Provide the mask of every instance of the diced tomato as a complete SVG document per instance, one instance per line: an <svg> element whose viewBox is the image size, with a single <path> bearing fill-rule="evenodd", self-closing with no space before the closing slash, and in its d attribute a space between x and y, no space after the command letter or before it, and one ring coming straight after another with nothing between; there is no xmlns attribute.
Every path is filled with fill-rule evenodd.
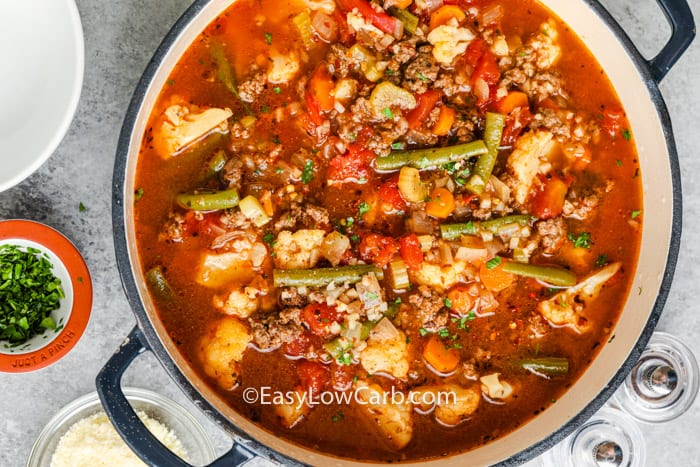
<svg viewBox="0 0 700 467"><path fill-rule="evenodd" d="M470 42L468 46L463 55L466 63L472 68L476 68L479 60L487 49L487 45L483 39L477 37Z"/></svg>
<svg viewBox="0 0 700 467"><path fill-rule="evenodd" d="M187 211L184 217L183 232L186 236L202 236L217 235L225 232L224 228L220 226L219 222L220 216L220 212L212 212L201 215L197 215L194 211Z"/></svg>
<svg viewBox="0 0 700 467"><path fill-rule="evenodd" d="M306 306L302 311L301 316L302 320L308 327L311 332L319 336L326 336L330 333L329 326L334 322L339 323L343 321L343 317L341 313L338 312L336 308L323 303L313 303Z"/></svg>
<svg viewBox="0 0 700 467"><path fill-rule="evenodd" d="M399 20L389 15L382 10L377 10L368 2L364 0L337 0L342 9L348 12L352 11L355 9L366 19L370 21L375 27L388 34L394 35L397 30L397 22Z"/></svg>
<svg viewBox="0 0 700 467"><path fill-rule="evenodd" d="M422 253L420 242L418 238L414 233L401 238L399 241L400 245L400 255L407 266L412 269L418 269L421 265L423 261L423 251Z"/></svg>
<svg viewBox="0 0 700 467"><path fill-rule="evenodd" d="M324 390L327 388L330 382L330 376L329 369L324 365L318 362L305 360L297 365L296 369L301 385L310 395L315 396L319 395Z"/></svg>
<svg viewBox="0 0 700 467"><path fill-rule="evenodd" d="M407 206L397 187L398 178L396 175L380 185L377 193L381 210L387 214L393 214L406 211Z"/></svg>
<svg viewBox="0 0 700 467"><path fill-rule="evenodd" d="M474 68L470 80L473 90L478 79L482 80L489 86L489 98L479 98L477 104L481 109L485 108L495 100L497 85L500 79L500 71L495 56L490 50L485 42L481 39L477 38L470 43L465 52L464 57L467 64Z"/></svg>
<svg viewBox="0 0 700 467"><path fill-rule="evenodd" d="M282 349L283 353L292 357L298 357L307 355L311 349L319 349L323 343L321 338L307 330L302 333L294 341L288 342L282 345Z"/></svg>
<svg viewBox="0 0 700 467"><path fill-rule="evenodd" d="M603 111L603 120L601 126L609 135L613 138L620 136L623 129L623 125L625 120L625 115L624 111L617 109L611 109Z"/></svg>
<svg viewBox="0 0 700 467"><path fill-rule="evenodd" d="M337 156L330 160L328 166L327 178L332 181L340 182L366 180L370 177L371 165L375 157L373 152L365 148L361 144L354 143L349 146L347 152L343 155Z"/></svg>
<svg viewBox="0 0 700 467"><path fill-rule="evenodd" d="M414 129L419 128L427 119L430 113L441 98L441 92L437 90L431 89L423 93L416 96L417 106L406 114L406 118L409 128Z"/></svg>
<svg viewBox="0 0 700 467"><path fill-rule="evenodd" d="M541 219L548 219L556 217L561 214L568 189L568 185L563 180L555 176L546 180L534 196L532 200L532 213L537 217Z"/></svg>
<svg viewBox="0 0 700 467"><path fill-rule="evenodd" d="M338 25L339 35L339 42L348 47L352 45L353 41L353 36L350 31L346 20L346 16L340 10L336 8L333 13L333 18Z"/></svg>
<svg viewBox="0 0 700 467"><path fill-rule="evenodd" d="M521 133L534 118L528 107L518 107L509 114L507 115L501 141L501 145L509 146L515 143Z"/></svg>
<svg viewBox="0 0 700 467"><path fill-rule="evenodd" d="M385 267L399 250L399 244L391 237L374 233L370 233L363 236L359 248L360 257L365 261L373 263L380 267Z"/></svg>

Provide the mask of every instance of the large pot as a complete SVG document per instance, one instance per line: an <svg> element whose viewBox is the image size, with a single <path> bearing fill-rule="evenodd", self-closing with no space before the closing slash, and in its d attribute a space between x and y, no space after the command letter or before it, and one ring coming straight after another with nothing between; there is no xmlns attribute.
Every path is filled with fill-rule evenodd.
<svg viewBox="0 0 700 467"><path fill-rule="evenodd" d="M694 38L695 30L691 12L685 0L658 0L672 26L672 36L657 57L649 61L644 59L610 15L595 0L541 0L557 14L583 39L609 76L626 110L637 141L644 191L644 212L653 214L644 217L640 256L633 288L614 331L615 339L603 348L599 355L573 387L552 407L521 428L485 446L466 453L423 464L487 465L494 464L515 465L541 453L561 440L601 407L624 379L645 346L660 316L671 282L679 248L681 224L681 194L679 166L668 113L657 85ZM234 448L213 465L239 464L257 453L287 463L300 462L315 465L356 465L360 463L331 457L299 446L266 432L235 412L197 376L180 355L163 326L149 295L137 256L133 210L137 157L150 111L173 66L197 35L230 4L232 0L197 0L176 23L156 52L139 83L128 110L119 140L114 173L113 220L117 261L126 294L136 316L138 325L98 375L97 386L102 403L120 433L143 460L153 465L186 465L157 442L139 421L119 387L122 374L136 356L146 350L152 351L183 391L216 422L235 438Z"/></svg>

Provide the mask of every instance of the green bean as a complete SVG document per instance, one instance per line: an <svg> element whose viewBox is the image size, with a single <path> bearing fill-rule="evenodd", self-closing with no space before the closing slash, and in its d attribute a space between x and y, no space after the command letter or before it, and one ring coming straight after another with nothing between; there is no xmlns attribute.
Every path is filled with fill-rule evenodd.
<svg viewBox="0 0 700 467"><path fill-rule="evenodd" d="M383 272L380 268L370 265L357 265L353 266L311 269L303 270L289 270L273 269L273 282L275 287L297 287L301 286L316 287L320 287L325 286L331 283L356 283L361 281L362 277L370 273L374 273L379 280L383 279Z"/></svg>
<svg viewBox="0 0 700 467"><path fill-rule="evenodd" d="M528 215L511 215L498 218L490 219L489 220L480 222L479 227L481 230L485 230L490 232L496 234L506 225L517 224L523 227L529 224L534 218Z"/></svg>
<svg viewBox="0 0 700 467"><path fill-rule="evenodd" d="M399 169L405 165L420 169L425 169L439 166L471 157L487 153L487 148L482 140L478 140L469 143L452 146L437 148L430 148L391 152L388 156L375 158L375 166L378 171L390 171Z"/></svg>
<svg viewBox="0 0 700 467"><path fill-rule="evenodd" d="M440 225L441 237L445 240L454 240L459 238L464 235L476 235L478 232L478 223L468 222L469 223L448 224L444 224Z"/></svg>
<svg viewBox="0 0 700 467"><path fill-rule="evenodd" d="M480 222L475 222L471 221L466 223L450 224L443 224L440 226L441 236L444 240L454 240L459 238L464 235L475 235L482 231L487 231L496 234L504 227L508 225L515 224L522 226L528 225L534 218L528 215L511 215Z"/></svg>
<svg viewBox="0 0 700 467"><path fill-rule="evenodd" d="M501 114L488 112L486 116L484 139L488 151L480 156L476 163L473 173L465 186L470 191L477 194L481 194L488 182L496 162L505 121L505 116Z"/></svg>
<svg viewBox="0 0 700 467"><path fill-rule="evenodd" d="M211 193L184 194L179 194L175 197L175 201L181 208L199 211L214 211L236 207L239 202L239 195L235 187L227 190Z"/></svg>
<svg viewBox="0 0 700 467"><path fill-rule="evenodd" d="M208 176L212 176L219 173L223 168L227 161L227 156L224 150L219 149L211 158L207 163L206 168Z"/></svg>
<svg viewBox="0 0 700 467"><path fill-rule="evenodd" d="M395 8L391 8L390 11L391 15L398 19L403 23L405 31L411 34L415 34L420 19L405 9Z"/></svg>
<svg viewBox="0 0 700 467"><path fill-rule="evenodd" d="M576 276L570 271L559 267L549 266L542 266L512 261L503 262L502 271L522 276L538 279L549 284L557 286L572 286L576 284Z"/></svg>
<svg viewBox="0 0 700 467"><path fill-rule="evenodd" d="M174 298L174 294L173 290L165 276L162 266L159 265L152 268L146 272L145 277L150 289L159 300L169 301Z"/></svg>
<svg viewBox="0 0 700 467"><path fill-rule="evenodd" d="M254 115L250 108L241 98L239 94L235 78L232 72L231 67L222 44L217 42L212 42L210 46L210 53L217 65L217 77L224 85L240 102L245 111L250 115Z"/></svg>
<svg viewBox="0 0 700 467"><path fill-rule="evenodd" d="M543 357L539 358L529 358L517 361L515 365L538 375L555 376L568 374L569 368L569 362L567 358L555 357Z"/></svg>

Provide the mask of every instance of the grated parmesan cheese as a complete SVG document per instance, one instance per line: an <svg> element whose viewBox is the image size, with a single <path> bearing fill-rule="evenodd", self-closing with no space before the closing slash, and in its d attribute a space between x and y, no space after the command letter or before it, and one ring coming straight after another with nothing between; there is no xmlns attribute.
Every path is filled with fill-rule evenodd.
<svg viewBox="0 0 700 467"><path fill-rule="evenodd" d="M116 431L105 412L101 411L78 421L62 436L51 459L51 467L141 467L146 465L131 450ZM187 460L187 453L181 442L173 431L158 421L150 417L141 410L136 413L152 434L162 443L181 458Z"/></svg>

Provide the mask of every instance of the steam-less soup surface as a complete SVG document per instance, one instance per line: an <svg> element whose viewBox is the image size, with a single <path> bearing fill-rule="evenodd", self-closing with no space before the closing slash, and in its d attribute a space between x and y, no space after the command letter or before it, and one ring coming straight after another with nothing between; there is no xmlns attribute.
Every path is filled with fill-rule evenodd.
<svg viewBox="0 0 700 467"><path fill-rule="evenodd" d="M140 259L156 307L169 335L195 370L240 413L271 432L318 451L349 458L388 461L432 458L469 450L511 432L551 406L574 383L609 339L630 287L638 253L642 213L641 179L633 141L623 110L602 69L564 23L535 1L520 0L336 0L237 0L198 36L173 70L152 111L139 158L134 206ZM244 390L254 387L261 397L257 401L243 400Z"/></svg>

